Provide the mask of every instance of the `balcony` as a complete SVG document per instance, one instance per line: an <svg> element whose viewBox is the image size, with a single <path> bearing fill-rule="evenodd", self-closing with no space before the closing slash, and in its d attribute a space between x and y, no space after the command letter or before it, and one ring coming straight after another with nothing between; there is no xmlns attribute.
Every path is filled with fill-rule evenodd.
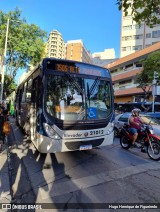
<svg viewBox="0 0 160 212"><path fill-rule="evenodd" d="M132 69L131 71L124 71L116 75L112 76L112 79L114 83L117 82L121 81L125 79L129 79L132 78L141 72L142 68L134 68L136 69Z"/></svg>

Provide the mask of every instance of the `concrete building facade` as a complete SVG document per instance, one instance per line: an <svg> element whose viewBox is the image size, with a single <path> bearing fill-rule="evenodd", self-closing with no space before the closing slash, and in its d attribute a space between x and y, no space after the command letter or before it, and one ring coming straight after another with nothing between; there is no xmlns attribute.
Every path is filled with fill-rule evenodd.
<svg viewBox="0 0 160 212"><path fill-rule="evenodd" d="M87 50L82 40L81 39L77 40L70 40L65 43L62 37L61 33L56 30L52 30L54 31L51 31L47 42L46 45L46 55L47 57L58 58L62 59L73 60L77 61L84 62L96 65L103 66L116 60L115 51L112 47L112 49L106 49L102 52L96 52L92 54Z"/></svg>
<svg viewBox="0 0 160 212"><path fill-rule="evenodd" d="M66 46L61 34L61 33L56 30L52 30L54 31L51 31L47 42L47 57L51 57L56 58L65 59L66 57Z"/></svg>
<svg viewBox="0 0 160 212"><path fill-rule="evenodd" d="M82 41L83 40L71 40L67 42L66 47L66 59L71 60L79 61L82 62L91 63L91 56L89 52L85 47Z"/></svg>
<svg viewBox="0 0 160 212"><path fill-rule="evenodd" d="M92 64L100 66L103 66L108 64L116 60L117 60L115 53L115 52L114 48L110 49L106 49L102 52L98 52L92 53L92 57L91 60Z"/></svg>
<svg viewBox="0 0 160 212"><path fill-rule="evenodd" d="M114 48L110 48L112 49L104 49L104 51L102 52L96 52L92 54L92 58L98 58L102 60L107 59L115 59L116 57Z"/></svg>
<svg viewBox="0 0 160 212"><path fill-rule="evenodd" d="M125 17L123 10L122 13L121 26L120 53L120 57L123 57L135 52L143 49L156 43L160 41L160 23L159 25L155 25L153 28L147 27L144 21L141 25L140 27L134 20L133 22L133 17L131 13L131 9L129 7L128 11L128 15L126 16Z"/></svg>
<svg viewBox="0 0 160 212"><path fill-rule="evenodd" d="M137 83L136 85L135 80L137 76L143 69L142 65L141 64L141 60L147 58L148 55L156 51L160 50L160 42L159 42L155 44L137 52L131 54L127 56L123 57L116 61L105 66L105 67L109 69L111 73L113 82L114 84L114 89L115 103L120 102L132 102L143 101L143 98L144 92L141 88L137 88ZM148 101L152 101L152 93L149 98Z"/></svg>

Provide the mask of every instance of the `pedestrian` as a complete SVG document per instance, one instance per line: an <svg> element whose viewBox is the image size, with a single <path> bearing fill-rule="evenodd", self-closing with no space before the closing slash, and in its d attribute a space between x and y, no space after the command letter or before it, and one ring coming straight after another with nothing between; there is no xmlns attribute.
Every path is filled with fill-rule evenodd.
<svg viewBox="0 0 160 212"><path fill-rule="evenodd" d="M4 142L4 131L3 133L4 119L3 111L0 107L0 151L1 153Z"/></svg>
<svg viewBox="0 0 160 212"><path fill-rule="evenodd" d="M4 101L3 101L0 108L2 109L3 117L4 115L4 120L7 121L8 119L8 113L9 113L8 109L7 109Z"/></svg>
<svg viewBox="0 0 160 212"><path fill-rule="evenodd" d="M0 107L4 112L5 109L5 102L3 101Z"/></svg>

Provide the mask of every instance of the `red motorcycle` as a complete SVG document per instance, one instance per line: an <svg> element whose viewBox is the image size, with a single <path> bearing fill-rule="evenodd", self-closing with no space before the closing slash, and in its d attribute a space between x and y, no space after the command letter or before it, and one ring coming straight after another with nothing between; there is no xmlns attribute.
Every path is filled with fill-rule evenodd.
<svg viewBox="0 0 160 212"><path fill-rule="evenodd" d="M156 161L160 160L160 136L154 134L153 128L152 127L149 123L148 125L143 125L142 129L143 130L139 131L138 136L136 143L137 143L137 147L140 148L146 152L151 159ZM132 136L129 132L129 125L124 125L121 130L120 137L120 143L123 149L129 149L132 145Z"/></svg>

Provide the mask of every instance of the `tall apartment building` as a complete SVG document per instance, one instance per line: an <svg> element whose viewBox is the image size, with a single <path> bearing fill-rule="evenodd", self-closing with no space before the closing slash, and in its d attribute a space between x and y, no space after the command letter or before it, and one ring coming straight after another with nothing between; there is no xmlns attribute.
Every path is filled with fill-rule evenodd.
<svg viewBox="0 0 160 212"><path fill-rule="evenodd" d="M160 25L156 25L152 28L146 26L145 22L142 23L140 27L139 26L133 19L131 12L131 9L128 9L128 16L125 16L123 11L122 13L121 28L121 33L120 52L120 57L123 57L135 52L143 49L160 41Z"/></svg>
<svg viewBox="0 0 160 212"><path fill-rule="evenodd" d="M52 30L54 31L51 31L47 42L47 57L51 57L65 59L66 57L66 46L61 34L61 33L56 30Z"/></svg>
<svg viewBox="0 0 160 212"><path fill-rule="evenodd" d="M83 40L71 40L67 42L66 47L66 59L71 60L79 61L82 62L91 63L91 56L89 52L85 47L82 41Z"/></svg>

